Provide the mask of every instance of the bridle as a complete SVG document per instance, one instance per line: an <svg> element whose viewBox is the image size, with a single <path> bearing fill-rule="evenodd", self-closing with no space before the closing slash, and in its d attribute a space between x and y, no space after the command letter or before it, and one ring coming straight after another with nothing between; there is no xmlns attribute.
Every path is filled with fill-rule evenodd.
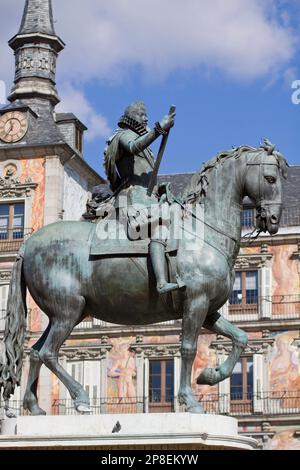
<svg viewBox="0 0 300 470"><path fill-rule="evenodd" d="M267 199L265 192L265 183L264 172L263 170L265 166L274 166L279 167L278 162L257 161L249 162L247 160L246 167L253 166L259 166L259 192L258 196L255 201L255 205L257 213L257 218L259 217L262 221L267 219L268 206L272 205L273 206L275 205L282 206L282 202L275 202L277 201ZM247 168L245 176L246 178L247 172L248 168ZM258 155L256 158L260 156Z"/></svg>

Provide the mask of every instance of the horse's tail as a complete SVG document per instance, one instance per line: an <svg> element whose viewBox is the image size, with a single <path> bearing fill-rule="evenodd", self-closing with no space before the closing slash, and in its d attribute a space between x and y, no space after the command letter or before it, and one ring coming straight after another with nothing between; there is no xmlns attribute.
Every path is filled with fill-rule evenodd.
<svg viewBox="0 0 300 470"><path fill-rule="evenodd" d="M22 245L15 263L13 267L7 303L7 313L4 337L4 353L3 364L0 365L0 388L4 387L3 396L4 400L8 400L14 392L16 386L20 385L22 369L22 364L26 326L27 307L26 306L26 285L23 273L24 245Z"/></svg>

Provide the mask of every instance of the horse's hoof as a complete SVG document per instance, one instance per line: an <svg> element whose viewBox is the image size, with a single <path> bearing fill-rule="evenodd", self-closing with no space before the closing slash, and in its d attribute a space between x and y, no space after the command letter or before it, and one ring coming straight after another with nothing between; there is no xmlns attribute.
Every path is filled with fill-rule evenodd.
<svg viewBox="0 0 300 470"><path fill-rule="evenodd" d="M220 382L221 378L220 373L218 369L209 368L205 368L200 374L196 380L197 385L209 385L211 386L216 384Z"/></svg>
<svg viewBox="0 0 300 470"><path fill-rule="evenodd" d="M38 408L31 411L31 415L34 416L45 416L47 415L46 411L38 407Z"/></svg>
<svg viewBox="0 0 300 470"><path fill-rule="evenodd" d="M46 411L41 408L37 405L33 405L35 406L23 406L24 410L30 411L28 412L33 416L45 416L47 414Z"/></svg>
<svg viewBox="0 0 300 470"><path fill-rule="evenodd" d="M200 405L199 404L197 405L193 405L189 407L187 407L187 412L191 413L204 414L205 412L204 408Z"/></svg>
<svg viewBox="0 0 300 470"><path fill-rule="evenodd" d="M5 409L5 414L7 418L16 418L17 416L12 409L8 408Z"/></svg>
<svg viewBox="0 0 300 470"><path fill-rule="evenodd" d="M81 414L91 414L91 410L92 411L90 407L88 406L90 405L84 404L79 404L77 405L76 406L76 410Z"/></svg>

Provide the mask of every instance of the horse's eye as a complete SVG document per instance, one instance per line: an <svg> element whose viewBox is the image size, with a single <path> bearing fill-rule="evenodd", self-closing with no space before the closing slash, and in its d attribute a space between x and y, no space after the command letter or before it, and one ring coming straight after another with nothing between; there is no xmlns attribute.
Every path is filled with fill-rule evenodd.
<svg viewBox="0 0 300 470"><path fill-rule="evenodd" d="M272 176L266 176L265 178L270 184L274 184L276 182L276 178Z"/></svg>

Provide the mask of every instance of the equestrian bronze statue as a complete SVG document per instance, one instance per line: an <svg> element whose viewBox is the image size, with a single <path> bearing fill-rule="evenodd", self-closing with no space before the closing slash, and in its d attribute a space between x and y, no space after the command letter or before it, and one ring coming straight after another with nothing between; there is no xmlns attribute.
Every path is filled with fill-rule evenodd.
<svg viewBox="0 0 300 470"><path fill-rule="evenodd" d="M281 176L287 177L287 162L271 143L266 141L258 148L243 146L219 154L194 175L180 198L172 197L167 188L155 188L152 195L147 194L154 162L149 146L157 137L169 131L174 122L175 113L162 120L152 131L147 128L146 113L138 120L134 109L135 122L130 121L131 109L120 123L119 129L109 142L105 161L112 192L99 207L97 223L62 221L45 227L32 235L22 247L13 269L8 301L5 337L5 360L1 367L0 378L4 399L8 399L20 383L26 322L26 291L27 287L37 305L49 317L49 325L31 350L28 383L24 399L24 408L36 415L45 413L38 405L37 390L40 368L43 363L65 384L73 400L76 411L83 413L90 413L89 397L83 387L58 362L59 350L77 324L89 316L111 323L123 325L144 325L182 319L182 334L181 351L182 363L178 399L188 412L203 413L203 406L194 398L191 386L191 372L197 349L197 342L202 327L232 340L232 350L225 362L214 368L204 368L196 383L213 385L231 376L233 369L248 341L247 334L223 317L219 311L229 298L234 279L234 265L240 248L242 203L247 195L256 206L256 228L274 235L278 231L282 208ZM110 234L111 227L122 228L123 237L117 240L113 237L101 238L100 233ZM145 228L143 237L134 240L134 228ZM173 213L178 215L176 233L172 228ZM156 207L149 219L143 207ZM167 207L166 214L157 221L157 211ZM154 230L149 229L153 220Z"/></svg>

